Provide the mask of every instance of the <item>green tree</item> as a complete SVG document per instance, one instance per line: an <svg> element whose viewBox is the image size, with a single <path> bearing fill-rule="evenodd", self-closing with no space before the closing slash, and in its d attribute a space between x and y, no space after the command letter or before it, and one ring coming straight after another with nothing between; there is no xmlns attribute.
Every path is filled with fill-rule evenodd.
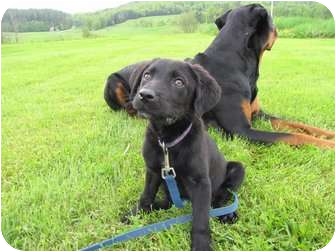
<svg viewBox="0 0 336 252"><path fill-rule="evenodd" d="M87 17L89 18L86 18L84 25L83 27L82 25L82 36L85 38L87 38L91 36L92 24L93 26L93 21L91 17Z"/></svg>
<svg viewBox="0 0 336 252"><path fill-rule="evenodd" d="M178 19L178 24L184 33L192 33L196 31L198 27L199 24L195 15L193 12L188 12L180 15Z"/></svg>

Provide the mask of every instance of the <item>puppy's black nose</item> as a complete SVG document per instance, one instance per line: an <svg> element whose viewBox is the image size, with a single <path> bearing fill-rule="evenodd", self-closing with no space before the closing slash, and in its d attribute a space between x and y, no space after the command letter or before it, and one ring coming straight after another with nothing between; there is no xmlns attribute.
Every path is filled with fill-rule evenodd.
<svg viewBox="0 0 336 252"><path fill-rule="evenodd" d="M145 101L153 101L155 99L155 95L154 91L150 89L143 88L139 91L138 95L140 99L140 100Z"/></svg>

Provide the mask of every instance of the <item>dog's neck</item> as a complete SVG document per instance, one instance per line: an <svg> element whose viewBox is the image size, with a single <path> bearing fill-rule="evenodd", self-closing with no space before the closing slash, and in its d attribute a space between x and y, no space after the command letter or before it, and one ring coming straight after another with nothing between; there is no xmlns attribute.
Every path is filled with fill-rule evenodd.
<svg viewBox="0 0 336 252"><path fill-rule="evenodd" d="M253 44L251 48L247 48L247 40L249 36L250 31L242 32L238 34L230 30L225 31L221 31L217 36L210 46L204 51L203 56L211 58L212 61L213 59L219 60L218 65L230 65L229 69L235 69L235 71L243 71L245 75L249 77L249 83L251 90L251 100L253 100L257 94L257 90L256 83L258 79L259 75L259 65L261 50L263 49L259 46L257 39L252 41ZM233 44L232 39L232 32L237 38L235 41L241 41L241 43L237 43ZM235 59L235 61L227 60L227 58L232 57L232 53L234 53L238 56ZM228 48L232 48L229 51ZM217 56L221 55L221 57Z"/></svg>
<svg viewBox="0 0 336 252"><path fill-rule="evenodd" d="M153 132L157 139L166 143L170 143L181 137L186 138L191 129L191 127L190 126L195 124L195 118L191 117L185 117L183 118L178 120L172 124L169 125L160 123L154 121L150 121L150 126L149 126L152 132ZM180 140L183 141L183 139Z"/></svg>
<svg viewBox="0 0 336 252"><path fill-rule="evenodd" d="M217 36L208 48L204 52L204 54L212 58L216 58L221 60L225 63L232 65L233 62L227 59L232 53L236 53L238 57L234 60L238 62L240 58L242 62L239 62L239 65L243 65L240 63L245 63L247 66L254 65L253 68L259 65L259 58L261 51L261 49L255 41L253 41L253 46L249 48L247 41L250 35L248 31L239 33L239 34L235 33L236 40L232 40L232 31L224 32L222 30L222 33L217 35ZM217 57L221 55L224 57Z"/></svg>

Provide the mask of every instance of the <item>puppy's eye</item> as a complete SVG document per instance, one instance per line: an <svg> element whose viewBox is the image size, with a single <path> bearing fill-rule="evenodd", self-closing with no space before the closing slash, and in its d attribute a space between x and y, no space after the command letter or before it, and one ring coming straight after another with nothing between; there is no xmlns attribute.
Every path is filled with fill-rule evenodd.
<svg viewBox="0 0 336 252"><path fill-rule="evenodd" d="M184 87L184 82L180 79L176 79L174 83L175 86L179 88Z"/></svg>
<svg viewBox="0 0 336 252"><path fill-rule="evenodd" d="M149 73L145 73L143 77L145 81L146 80L150 80L151 79L151 75Z"/></svg>

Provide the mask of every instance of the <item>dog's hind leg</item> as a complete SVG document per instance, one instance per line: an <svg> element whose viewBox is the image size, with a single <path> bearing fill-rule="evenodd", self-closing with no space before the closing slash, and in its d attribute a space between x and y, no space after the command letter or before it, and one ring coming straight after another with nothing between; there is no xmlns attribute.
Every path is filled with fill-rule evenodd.
<svg viewBox="0 0 336 252"><path fill-rule="evenodd" d="M312 126L301 123L291 122L286 120L278 119L271 119L271 122L273 129L278 130L286 130L286 129L291 131L305 134L321 138L332 139L336 138L335 137L335 133L334 132L322 129Z"/></svg>
<svg viewBox="0 0 336 252"><path fill-rule="evenodd" d="M311 144L321 148L334 148L334 140L328 140L315 137L310 135L297 133L270 132L263 131L257 130L250 128L244 128L246 129L241 129L236 132L240 135L246 137L250 140L267 144L278 142L282 142L288 144L296 146L307 144Z"/></svg>
<svg viewBox="0 0 336 252"><path fill-rule="evenodd" d="M322 129L312 126L301 123L288 121L289 120L282 119L272 115L270 115L261 110L252 118L256 118L265 119L270 121L273 129L276 130L288 130L292 132L296 132L298 133L310 135L316 137L328 139L334 139L336 134L332 131Z"/></svg>
<svg viewBox="0 0 336 252"><path fill-rule="evenodd" d="M226 175L226 179L215 194L212 202L212 206L215 208L222 207L228 201L232 198L232 194L227 190L235 191L238 189L243 181L245 175L245 171L243 166L241 163L237 162L230 161L227 165ZM233 223L238 219L238 215L236 211L234 213L218 217L219 220L224 223Z"/></svg>
<svg viewBox="0 0 336 252"><path fill-rule="evenodd" d="M231 106L231 111L229 112L224 110L217 112L216 120L218 124L225 132L229 132L231 134L236 134L240 136L245 137L249 140L253 142L257 142L266 144L270 144L278 142L281 142L296 146L307 144L311 144L321 148L334 148L334 140L329 140L315 137L310 135L298 133L273 132L269 132L260 130L253 129L250 124L246 116L246 112L244 109L240 110Z"/></svg>
<svg viewBox="0 0 336 252"><path fill-rule="evenodd" d="M107 78L104 89L104 98L106 102L109 106L111 108L114 110L118 110L122 108L125 102L126 91L123 85L121 78L119 78L117 74L113 73Z"/></svg>
<svg viewBox="0 0 336 252"><path fill-rule="evenodd" d="M129 89L125 87L128 86L124 83L126 82L120 75L116 73L112 73L108 78L105 85L104 92L104 98L109 107L115 110L125 109L130 115L135 115L136 113L130 102L130 91Z"/></svg>

